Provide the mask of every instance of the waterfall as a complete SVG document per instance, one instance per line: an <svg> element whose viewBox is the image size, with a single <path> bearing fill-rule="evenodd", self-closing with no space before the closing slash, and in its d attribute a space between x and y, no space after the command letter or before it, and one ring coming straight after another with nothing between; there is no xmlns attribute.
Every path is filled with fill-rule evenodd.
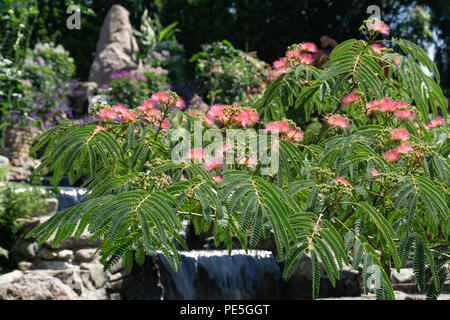
<svg viewBox="0 0 450 320"><path fill-rule="evenodd" d="M52 194L52 197L58 199L58 211L61 211L76 205L86 193L88 191L87 190L83 188L71 187L58 187L60 192Z"/></svg>
<svg viewBox="0 0 450 320"><path fill-rule="evenodd" d="M233 250L230 255L227 250L193 250L180 252L182 263L177 273L172 271L168 262L163 255L159 255L166 270L170 275L170 282L175 288L176 295L168 299L256 299L276 297L278 293L278 284L280 277L280 270L271 252L262 250L249 250L247 255L244 250Z"/></svg>

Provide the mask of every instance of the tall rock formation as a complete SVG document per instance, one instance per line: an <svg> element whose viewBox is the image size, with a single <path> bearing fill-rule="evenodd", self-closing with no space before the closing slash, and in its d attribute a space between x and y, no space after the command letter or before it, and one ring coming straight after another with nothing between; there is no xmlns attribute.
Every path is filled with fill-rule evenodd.
<svg viewBox="0 0 450 320"><path fill-rule="evenodd" d="M126 9L119 5L113 5L107 14L102 26L98 43L97 42L96 56L90 70L89 79L90 82L95 82L100 86L105 83L109 83L111 74L125 70L129 71L137 69L141 66L141 62L137 55L138 49L138 44L132 32L132 27L129 20L129 13Z"/></svg>

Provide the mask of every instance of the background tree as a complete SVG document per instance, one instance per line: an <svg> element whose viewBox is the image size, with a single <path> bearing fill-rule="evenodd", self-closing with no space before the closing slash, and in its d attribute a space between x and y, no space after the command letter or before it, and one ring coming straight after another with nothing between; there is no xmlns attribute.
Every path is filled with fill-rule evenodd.
<svg viewBox="0 0 450 320"><path fill-rule="evenodd" d="M369 0L301 0L239 0L163 0L147 1L127 0L123 1L111 0L74 0L65 2L56 0L39 1L39 13L31 38L32 42L51 41L61 44L70 51L76 62L78 79L86 79L93 59L102 22L110 6L116 3L121 5L130 11L130 20L136 27L145 8L151 13L157 12L164 26L178 20L181 32L176 36L186 50L186 59L202 49L200 45L227 39L237 48L246 51L257 51L260 59L271 62L283 55L285 49L288 45L302 41L318 42L321 35L328 35L339 42L350 37L356 37L361 19L368 16L366 12L367 7L374 4L380 6L383 19L393 28L393 34L418 43L424 47L436 45L435 60L442 74L442 84L444 89L450 87L449 58L450 36L449 29L450 11L447 0L428 1L388 0L377 1ZM79 4L91 10L96 15L82 14L81 30L68 30L66 26L67 15L66 10L68 4Z"/></svg>

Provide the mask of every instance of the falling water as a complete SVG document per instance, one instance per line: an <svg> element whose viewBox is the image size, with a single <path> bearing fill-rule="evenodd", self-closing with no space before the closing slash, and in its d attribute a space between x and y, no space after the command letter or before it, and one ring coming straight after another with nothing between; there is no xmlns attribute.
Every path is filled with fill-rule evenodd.
<svg viewBox="0 0 450 320"><path fill-rule="evenodd" d="M71 187L58 187L59 191L59 192L52 195L54 197L59 200L58 201L58 211L61 211L76 205L86 193L88 191L87 190L83 188Z"/></svg>
<svg viewBox="0 0 450 320"><path fill-rule="evenodd" d="M256 250L249 250L247 255L244 250L233 250L231 254L224 250L195 250L180 252L182 263L177 273L172 271L167 260L161 254L160 256L167 273L170 273L170 278L177 292L173 297L167 297L174 299L248 299L269 298L277 295L278 288L277 284L280 278L280 271L279 267L270 251Z"/></svg>

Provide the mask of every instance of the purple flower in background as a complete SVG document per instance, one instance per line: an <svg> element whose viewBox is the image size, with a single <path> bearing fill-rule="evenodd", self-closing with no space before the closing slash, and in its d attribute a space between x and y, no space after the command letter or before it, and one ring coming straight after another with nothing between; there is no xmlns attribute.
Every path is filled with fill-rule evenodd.
<svg viewBox="0 0 450 320"><path fill-rule="evenodd" d="M72 118L73 114L72 109L70 107L66 107L65 111L67 116L67 117Z"/></svg>
<svg viewBox="0 0 450 320"><path fill-rule="evenodd" d="M167 91L168 90L170 90L174 87L173 86L169 84L169 85L166 86Z"/></svg>
<svg viewBox="0 0 450 320"><path fill-rule="evenodd" d="M146 83L147 81L148 80L144 77L140 75L135 75L134 78L134 80L139 81L141 81Z"/></svg>
<svg viewBox="0 0 450 320"><path fill-rule="evenodd" d="M45 66L45 60L40 56L39 55L36 59L39 64Z"/></svg>
<svg viewBox="0 0 450 320"><path fill-rule="evenodd" d="M123 98L124 94L121 92L116 95L120 98Z"/></svg>

